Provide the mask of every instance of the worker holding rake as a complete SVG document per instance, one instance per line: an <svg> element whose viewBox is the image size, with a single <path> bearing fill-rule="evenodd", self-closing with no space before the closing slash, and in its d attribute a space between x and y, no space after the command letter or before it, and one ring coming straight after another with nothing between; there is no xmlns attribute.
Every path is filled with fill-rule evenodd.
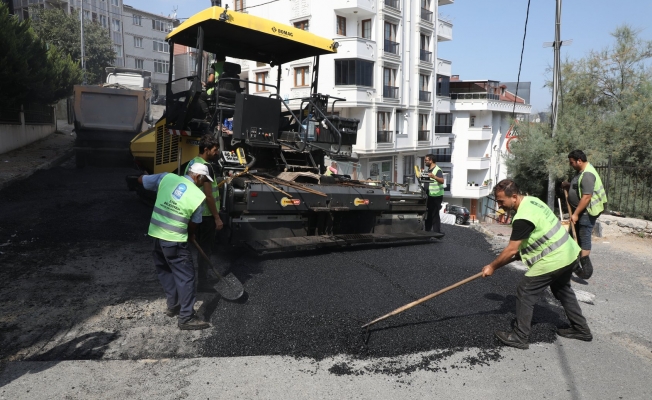
<svg viewBox="0 0 652 400"><path fill-rule="evenodd" d="M581 249L563 228L552 210L544 203L536 197L522 195L513 180L506 179L499 182L494 189L494 194L497 204L508 213L512 210L517 211L513 218L510 242L497 258L482 269L482 277L491 276L496 270L520 257L528 269L517 288L516 323L512 331L496 331L495 336L506 345L522 349L528 349L534 305L547 286L561 303L570 323L570 328L556 330L559 336L587 341L592 341L592 335L570 284L570 280Z"/></svg>

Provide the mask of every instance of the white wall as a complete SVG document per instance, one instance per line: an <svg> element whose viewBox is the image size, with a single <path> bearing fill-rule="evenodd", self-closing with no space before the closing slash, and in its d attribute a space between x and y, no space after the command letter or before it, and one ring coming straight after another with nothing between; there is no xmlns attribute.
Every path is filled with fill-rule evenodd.
<svg viewBox="0 0 652 400"><path fill-rule="evenodd" d="M55 129L55 124L24 125L10 125L0 124L0 154L19 148L34 142L54 133Z"/></svg>

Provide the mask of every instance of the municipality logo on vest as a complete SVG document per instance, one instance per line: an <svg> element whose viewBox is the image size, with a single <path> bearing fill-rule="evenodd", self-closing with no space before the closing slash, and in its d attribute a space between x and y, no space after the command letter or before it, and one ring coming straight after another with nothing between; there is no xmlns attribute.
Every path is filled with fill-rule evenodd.
<svg viewBox="0 0 652 400"><path fill-rule="evenodd" d="M175 188L175 189L172 194L172 196L179 201L184 194L187 189L187 187L185 184L181 183Z"/></svg>

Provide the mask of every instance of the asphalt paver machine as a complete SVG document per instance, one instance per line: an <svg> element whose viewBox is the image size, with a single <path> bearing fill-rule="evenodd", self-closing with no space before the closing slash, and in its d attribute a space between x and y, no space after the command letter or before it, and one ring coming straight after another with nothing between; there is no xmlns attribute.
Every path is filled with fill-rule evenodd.
<svg viewBox="0 0 652 400"><path fill-rule="evenodd" d="M244 245L260 253L346 246L369 243L425 242L442 235L423 231L426 199L422 192L400 192L342 175L326 175L325 158L340 161L358 161L351 148L356 144L359 120L340 117L335 111L335 103L346 100L318 92L319 57L337 53L338 43L303 30L258 17L215 6L196 14L174 29L167 37L170 49L169 78L166 90L166 112L153 128L136 136L131 143L131 151L137 164L146 173L183 172L186 163L198 154L198 140L202 136L209 133L220 141L220 154L216 168L221 187L221 217L225 224L220 242L235 245ZM243 77L241 64L226 62L211 95L202 94L203 58L204 53L218 54L234 59L266 64L277 71L276 82L251 82ZM309 96L296 99L281 98L280 91L282 66L293 61L313 58ZM195 71L189 76L174 76L175 50L180 46L192 47L197 55ZM133 177L127 177L130 188L137 189ZM249 87L265 87L252 95Z"/></svg>

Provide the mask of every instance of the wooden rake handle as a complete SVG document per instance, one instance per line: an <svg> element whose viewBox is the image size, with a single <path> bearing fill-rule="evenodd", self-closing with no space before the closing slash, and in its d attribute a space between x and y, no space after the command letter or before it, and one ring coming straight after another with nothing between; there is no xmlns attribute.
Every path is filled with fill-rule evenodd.
<svg viewBox="0 0 652 400"><path fill-rule="evenodd" d="M467 283L481 277L482 277L483 272L478 273L465 279L447 287L403 306L370 322L362 326L363 329L370 326L389 317L400 313L415 306L431 299L437 296Z"/></svg>
<svg viewBox="0 0 652 400"><path fill-rule="evenodd" d="M569 219L570 225L573 235L573 237L576 243L578 243L578 240L575 229L575 225L572 220L572 210L568 197L568 190L564 189L565 197L566 202L569 214Z"/></svg>

